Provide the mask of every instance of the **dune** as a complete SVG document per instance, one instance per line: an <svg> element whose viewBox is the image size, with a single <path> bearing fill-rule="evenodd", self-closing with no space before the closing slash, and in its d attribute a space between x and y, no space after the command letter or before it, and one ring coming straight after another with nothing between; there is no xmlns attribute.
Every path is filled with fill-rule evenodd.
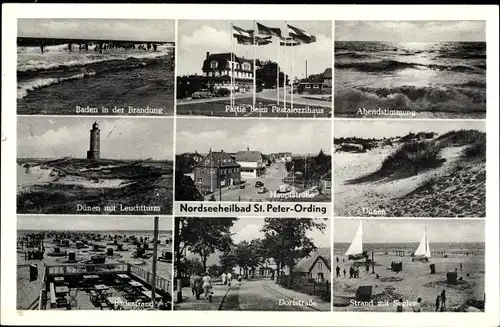
<svg viewBox="0 0 500 327"><path fill-rule="evenodd" d="M473 140L468 144L462 140L457 141L454 133L450 136L440 137L429 141L409 142L393 145L379 146L362 153L339 151L335 153L335 176L334 213L338 216L373 216L464 217L483 217L485 213L485 163L482 143ZM414 152L402 153L407 149ZM459 136L461 131L456 132Z"/></svg>

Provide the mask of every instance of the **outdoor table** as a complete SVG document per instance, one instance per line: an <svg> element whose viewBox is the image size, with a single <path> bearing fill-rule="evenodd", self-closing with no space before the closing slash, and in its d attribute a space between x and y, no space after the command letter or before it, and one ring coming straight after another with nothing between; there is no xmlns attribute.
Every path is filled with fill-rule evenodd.
<svg viewBox="0 0 500 327"><path fill-rule="evenodd" d="M96 292L99 300L100 299L104 299L107 294L107 290L109 290L109 287L105 285L101 284L97 285L94 286Z"/></svg>
<svg viewBox="0 0 500 327"><path fill-rule="evenodd" d="M56 294L60 294L65 295L65 294L69 293L69 288L66 286L56 286L55 288L55 292Z"/></svg>
<svg viewBox="0 0 500 327"><path fill-rule="evenodd" d="M94 283L98 281L99 280L99 276L97 275L84 275L83 278L86 283Z"/></svg>
<svg viewBox="0 0 500 327"><path fill-rule="evenodd" d="M108 304L112 306L115 310L119 308L124 309L125 309L126 303L127 303L125 299L123 297L119 296L115 296L113 297L109 297L105 300L109 303Z"/></svg>
<svg viewBox="0 0 500 327"><path fill-rule="evenodd" d="M131 277L125 274L117 274L117 277L120 279L127 280L131 279L129 278Z"/></svg>
<svg viewBox="0 0 500 327"><path fill-rule="evenodd" d="M146 291L142 291L142 294L146 296L147 298L152 299L152 292L148 290ZM155 292L155 298L156 300L160 300L162 298L159 294Z"/></svg>
<svg viewBox="0 0 500 327"><path fill-rule="evenodd" d="M60 284L64 282L64 277L54 277L54 282Z"/></svg>
<svg viewBox="0 0 500 327"><path fill-rule="evenodd" d="M129 283L132 287L136 288L140 288L144 285L143 284L136 281L130 281Z"/></svg>
<svg viewBox="0 0 500 327"><path fill-rule="evenodd" d="M136 297L139 293L140 294L142 287L143 286L142 283L135 281L131 281L127 284L130 286L128 290L127 291L128 294L134 296L132 297Z"/></svg>

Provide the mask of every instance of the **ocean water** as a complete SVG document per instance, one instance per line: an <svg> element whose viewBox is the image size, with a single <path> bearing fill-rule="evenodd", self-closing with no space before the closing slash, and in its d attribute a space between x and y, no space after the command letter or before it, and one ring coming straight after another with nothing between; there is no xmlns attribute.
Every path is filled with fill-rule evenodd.
<svg viewBox="0 0 500 327"><path fill-rule="evenodd" d="M88 51L79 51L75 44L72 51L68 51L67 44L58 46L46 46L42 55L39 47L17 47L17 98L18 114L75 114L75 106L86 107L99 107L104 106L111 109L115 106L126 107L131 106L143 108L147 106L154 108L163 108L163 115L173 111L174 48L166 45L160 45L156 52L141 50L108 49L99 54L90 46Z"/></svg>
<svg viewBox="0 0 500 327"><path fill-rule="evenodd" d="M431 252L440 252L445 251L446 253L451 255L451 251L462 251L467 250L473 254L471 255L484 255L485 247L485 243L471 242L458 242L454 243L448 242L436 242L428 244ZM372 251L376 254L383 254L386 252L392 255L394 250L401 250L409 254L417 249L419 242L413 243L363 243L363 250L367 251L370 255ZM351 243L334 243L334 255L342 256L347 250Z"/></svg>
<svg viewBox="0 0 500 327"><path fill-rule="evenodd" d="M370 110L381 108L386 109L413 110L418 112L416 118L438 117L465 118L484 118L486 109L486 42L387 42L337 41L335 45L335 115L340 116L354 116L359 108Z"/></svg>

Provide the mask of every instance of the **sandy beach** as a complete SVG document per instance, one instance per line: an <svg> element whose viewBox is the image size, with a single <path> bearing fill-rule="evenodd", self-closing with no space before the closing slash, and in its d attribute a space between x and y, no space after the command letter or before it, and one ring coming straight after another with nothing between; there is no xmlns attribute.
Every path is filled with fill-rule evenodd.
<svg viewBox="0 0 500 327"><path fill-rule="evenodd" d="M349 268L353 261L343 260L341 256L338 264L341 270L341 278L334 278L332 285L333 289L333 303L335 311L396 311L396 306L393 301L401 299L407 304L403 311L413 311L413 304L418 297L422 298L421 308L423 312L435 311L435 304L436 296L440 294L442 290L446 290L447 304L446 302L447 311L452 311L467 301L472 300L484 301L484 281L485 277L484 268L485 263L483 254L463 255L450 255L445 259L443 255L430 258L428 263L413 261L410 256L400 257L391 253L387 254L377 253L374 257L376 263L375 268L375 273L365 271L365 266L360 266L360 278L349 278ZM355 299L355 294L358 287L371 284L373 305L349 305L351 299ZM464 278L458 281L458 285L447 285L447 272L454 272L457 268L458 278ZM403 270L397 273L390 270L391 261L403 262ZM429 264L436 264L436 274L430 274ZM344 268L347 272L346 278L342 277ZM380 278L375 278L377 273ZM462 263L462 270L459 269Z"/></svg>

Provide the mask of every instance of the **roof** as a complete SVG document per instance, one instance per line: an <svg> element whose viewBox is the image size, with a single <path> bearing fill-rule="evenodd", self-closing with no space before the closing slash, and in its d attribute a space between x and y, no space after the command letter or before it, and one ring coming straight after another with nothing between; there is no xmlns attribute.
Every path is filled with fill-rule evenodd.
<svg viewBox="0 0 500 327"><path fill-rule="evenodd" d="M207 156L203 157L203 158L198 166L207 166L219 165L219 164L223 167L240 167L228 153L224 152L220 151L222 152L210 152ZM205 163L205 162L208 159L212 162L207 165Z"/></svg>
<svg viewBox="0 0 500 327"><path fill-rule="evenodd" d="M209 54L207 58L204 60L202 69L203 71L218 70L222 68L229 68L228 61L231 61L231 55L234 55L233 59L240 64L246 63L244 62L249 63L252 67L253 63L253 59L248 59L241 57L236 56L235 54L227 53L217 53L213 54ZM215 69L211 68L210 64L213 60L218 62L218 67ZM260 61L256 59L256 66L260 66ZM245 70L250 72L254 70L252 68L249 70ZM239 70L244 70L240 68Z"/></svg>
<svg viewBox="0 0 500 327"><path fill-rule="evenodd" d="M331 79L332 77L332 69L330 68L326 68L323 74L324 79L325 78L327 78Z"/></svg>
<svg viewBox="0 0 500 327"><path fill-rule="evenodd" d="M315 252L311 252L309 256L301 259L297 264L294 270L298 272L309 272L317 261L321 258L327 265L329 270L331 267L331 248L318 248Z"/></svg>
<svg viewBox="0 0 500 327"><path fill-rule="evenodd" d="M261 152L257 151L238 151L236 155L236 161L249 162L257 162L262 161L262 156Z"/></svg>

